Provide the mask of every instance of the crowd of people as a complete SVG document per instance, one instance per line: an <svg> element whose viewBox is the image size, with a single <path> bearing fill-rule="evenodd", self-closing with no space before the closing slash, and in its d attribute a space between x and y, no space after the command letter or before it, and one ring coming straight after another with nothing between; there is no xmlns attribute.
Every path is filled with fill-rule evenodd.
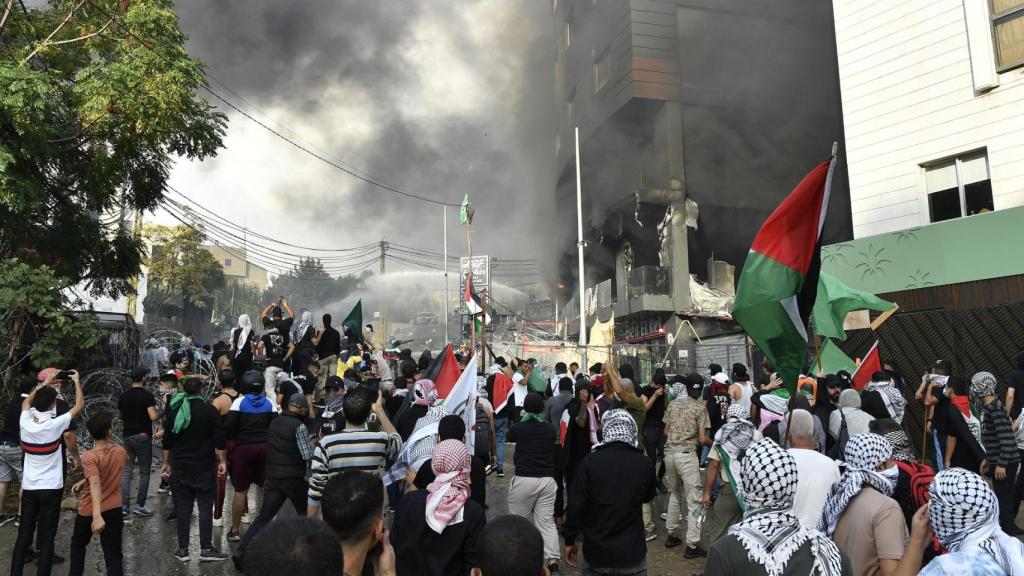
<svg viewBox="0 0 1024 576"><path fill-rule="evenodd" d="M248 574L549 575L569 566L595 576L647 574L647 552L664 522L665 549L680 548L682 559L703 561L706 574L933 575L955 574L1024 574L1024 551L1014 521L1024 494L1017 474L1024 444L1017 384L1024 384L1024 353L1004 401L996 396L997 377L985 371L961 380L947 361L936 361L915 390L906 389L898 371L889 363L861 389L847 373L800 378L795 390L785 387L766 362L756 382L744 364L670 377L659 368L642 387L632 366L556 364L538 388L536 360L498 358L486 369L471 409L447 406L430 374L432 355L400 351L390 382L377 376L382 356L370 355L357 335L332 328L329 314L318 329L310 312L296 315L283 297L260 313L264 334L257 336L246 317L207 359L188 342L164 359L159 347L150 345L117 403L117 412L94 410L84 422L93 446L79 456L73 427L85 403L77 371L48 368L27 379L8 411L0 444L0 502L16 472L22 484L17 536L9 572L16 576L34 559L42 576L63 560L54 550L67 468L81 469L85 477L71 488L80 498L69 547L69 574L82 575L88 542L98 534L108 575L123 574L123 526L156 513L148 504L151 469L160 466L160 491L172 495L167 519L177 523L176 560L227 561ZM513 467L507 487L507 515L488 514L487 476L504 477L507 463ZM909 395L921 403L930 460L905 432ZM192 369L203 361L214 366L216 392ZM225 527L230 554L216 546L214 527ZM192 514L198 514L198 554L191 544ZM63 385L75 386L73 403L59 396ZM119 418L122 442L111 440ZM464 370L470 358L457 355Z"/></svg>

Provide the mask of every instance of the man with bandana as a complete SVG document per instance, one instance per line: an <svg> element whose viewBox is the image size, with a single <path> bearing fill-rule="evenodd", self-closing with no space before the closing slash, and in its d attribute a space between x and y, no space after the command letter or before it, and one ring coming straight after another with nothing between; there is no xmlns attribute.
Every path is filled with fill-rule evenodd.
<svg viewBox="0 0 1024 576"><path fill-rule="evenodd" d="M582 460L573 482L568 499L568 510L563 530L565 559L570 566L575 567L580 564L576 542L579 535L583 536L582 575L601 575L638 576L646 574L646 549L642 505L653 500L656 492L656 480L653 462L637 446L638 429L635 421L624 409L612 409L602 416L603 442L594 447L594 451Z"/></svg>
<svg viewBox="0 0 1024 576"><path fill-rule="evenodd" d="M999 506L996 496L981 476L963 469L950 469L937 474L930 487L931 498L927 510L935 536L949 552L934 559L919 574L923 576L959 576L965 574L977 576L1017 575L1024 574L1024 544L1002 531L999 526Z"/></svg>
<svg viewBox="0 0 1024 576"><path fill-rule="evenodd" d="M761 434L749 419L749 408L739 403L733 403L728 409L726 422L716 433L708 458L707 474L704 484L702 505L710 511L707 523L706 540L708 544L712 544L725 534L728 528L742 519L742 509L739 504L740 494L738 483L741 479L742 461L745 451L749 445L762 438ZM717 499L712 499L713 486L720 477L722 483Z"/></svg>
<svg viewBox="0 0 1024 576"><path fill-rule="evenodd" d="M802 526L792 511L798 483L797 466L792 456L771 440L761 440L748 447L742 465L742 489L746 508L741 522L731 527L727 535L718 540L711 548L704 569L705 573L717 576L780 576L785 575L850 576L854 574L850 561L833 542L816 530Z"/></svg>
<svg viewBox="0 0 1024 576"><path fill-rule="evenodd" d="M899 474L892 458L892 447L883 437L869 433L861 433L851 437L845 448L846 472L831 488L817 528L827 535L850 557L855 576L867 576L877 574L888 576L894 573L904 555L909 535L900 506L891 497Z"/></svg>
<svg viewBox="0 0 1024 576"><path fill-rule="evenodd" d="M981 472L992 479L992 487L997 497L1000 511L1000 525L1002 530L1012 535L1016 535L1020 532L1015 523L1015 485L1019 464L1019 456L1014 433L1009 416L1002 403L995 395L996 379L994 375L988 372L979 372L973 376L970 395L981 407L980 415L981 435L986 457L981 466Z"/></svg>

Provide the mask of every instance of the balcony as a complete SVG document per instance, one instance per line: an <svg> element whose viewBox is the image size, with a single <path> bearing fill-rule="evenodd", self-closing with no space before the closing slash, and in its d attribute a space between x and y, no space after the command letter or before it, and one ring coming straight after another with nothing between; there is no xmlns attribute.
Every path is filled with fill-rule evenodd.
<svg viewBox="0 0 1024 576"><path fill-rule="evenodd" d="M659 311L674 312L672 272L669 268L654 266L640 266L627 273L625 285L625 297L618 300L615 304L615 313L617 317L643 311Z"/></svg>

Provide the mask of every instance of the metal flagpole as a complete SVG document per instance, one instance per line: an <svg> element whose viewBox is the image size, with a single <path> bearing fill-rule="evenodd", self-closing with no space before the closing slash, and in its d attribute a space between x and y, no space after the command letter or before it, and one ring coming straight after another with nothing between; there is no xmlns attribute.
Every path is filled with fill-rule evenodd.
<svg viewBox="0 0 1024 576"><path fill-rule="evenodd" d="M581 366L587 367L587 339L586 330L587 326L586 317L584 259L584 248L582 210L581 183L579 138L579 127L575 126L575 157L576 179L577 221L578 243L578 275L580 322L579 343L581 358Z"/></svg>
<svg viewBox="0 0 1024 576"><path fill-rule="evenodd" d="M449 335L449 318L450 314L449 309L448 274L448 268L447 222L447 206L443 206L443 232L444 236L443 240L444 264L444 287L445 339L445 343L450 342Z"/></svg>

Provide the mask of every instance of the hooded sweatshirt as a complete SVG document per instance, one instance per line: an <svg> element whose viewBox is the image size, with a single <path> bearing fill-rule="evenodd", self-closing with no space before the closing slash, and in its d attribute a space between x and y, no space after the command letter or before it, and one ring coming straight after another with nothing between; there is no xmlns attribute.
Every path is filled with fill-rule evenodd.
<svg viewBox="0 0 1024 576"><path fill-rule="evenodd" d="M245 394L236 398L225 418L225 427L235 438L237 444L259 443L267 441L267 431L271 422L275 415L272 404L264 394Z"/></svg>

